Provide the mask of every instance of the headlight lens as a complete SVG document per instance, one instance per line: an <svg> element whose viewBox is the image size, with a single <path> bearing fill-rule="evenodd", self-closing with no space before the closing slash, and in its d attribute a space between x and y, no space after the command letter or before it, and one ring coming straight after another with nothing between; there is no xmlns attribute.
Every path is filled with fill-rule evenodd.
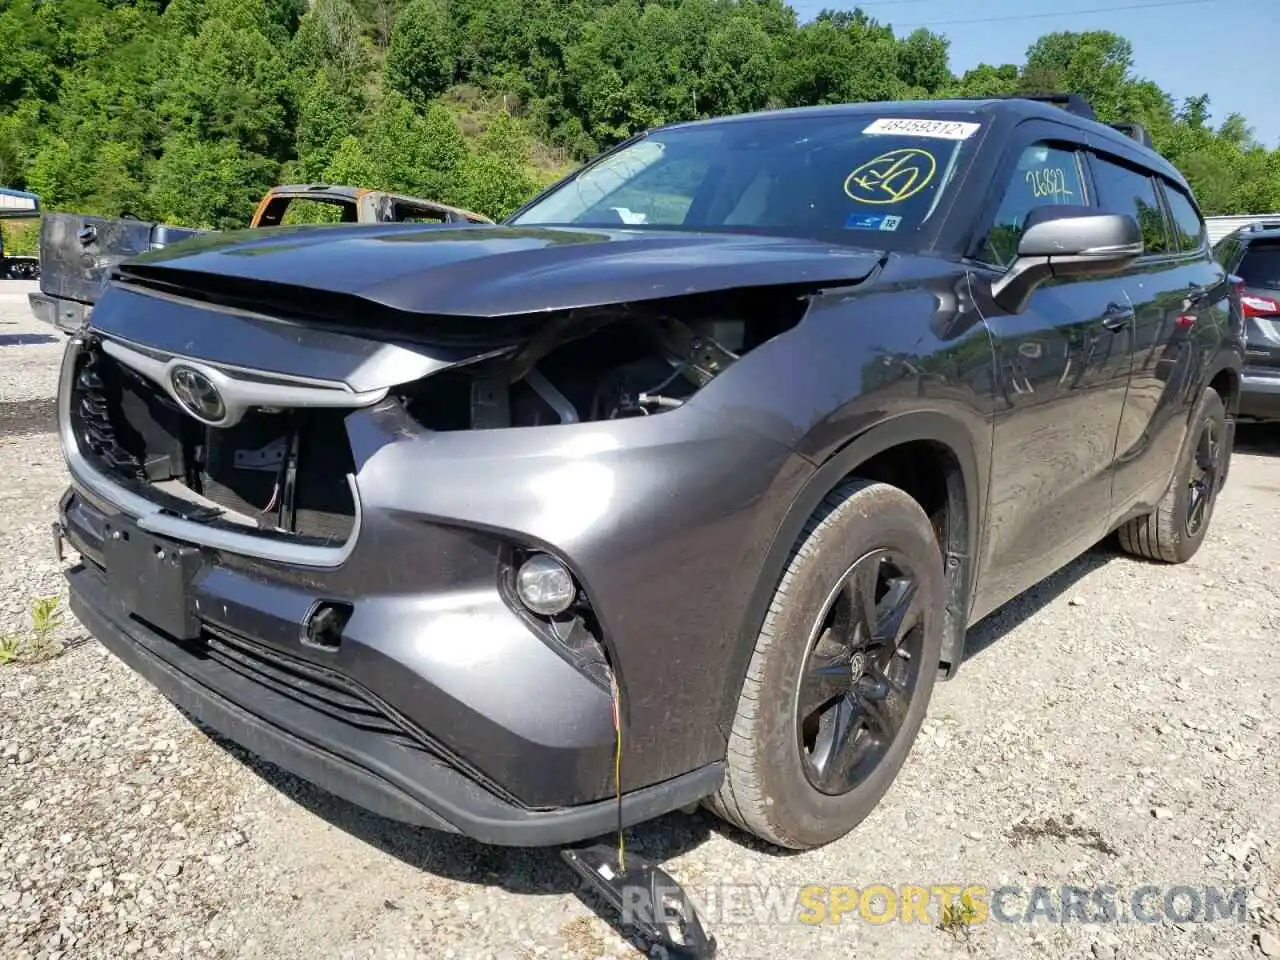
<svg viewBox="0 0 1280 960"><path fill-rule="evenodd" d="M572 575L563 563L546 554L539 553L531 556L520 566L516 576L516 592L520 600L530 611L543 616L550 616L565 612L573 602L578 591Z"/></svg>

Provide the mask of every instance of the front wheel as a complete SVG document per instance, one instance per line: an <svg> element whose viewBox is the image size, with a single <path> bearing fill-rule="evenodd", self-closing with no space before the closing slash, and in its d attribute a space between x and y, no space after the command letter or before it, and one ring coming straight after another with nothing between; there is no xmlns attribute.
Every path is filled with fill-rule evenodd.
<svg viewBox="0 0 1280 960"><path fill-rule="evenodd" d="M756 642L729 739L725 783L708 804L719 816L778 846L803 849L824 845L848 833L874 809L902 767L924 717L939 667L945 597L943 563L933 528L923 509L902 490L883 483L853 479L829 494L807 525L793 551Z"/></svg>
<svg viewBox="0 0 1280 960"><path fill-rule="evenodd" d="M1186 562L1198 551L1206 535L1231 452L1227 445L1226 414L1222 399L1212 387L1206 387L1191 420L1191 426L1179 458L1171 485L1164 497L1152 512L1127 522L1117 530L1120 546L1127 552L1147 559L1173 563Z"/></svg>

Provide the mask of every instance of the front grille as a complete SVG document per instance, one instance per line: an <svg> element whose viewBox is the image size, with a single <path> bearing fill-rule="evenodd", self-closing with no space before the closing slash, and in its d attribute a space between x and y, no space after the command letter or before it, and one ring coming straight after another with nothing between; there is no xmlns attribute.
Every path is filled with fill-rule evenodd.
<svg viewBox="0 0 1280 960"><path fill-rule="evenodd" d="M170 507L184 489L215 506L234 515L265 530L282 531L316 541L342 543L354 526L354 503L347 476L355 471L341 410L294 409L275 412L252 410L238 423L226 429L206 426L188 415L157 384L118 362L91 342L79 358L71 389L71 421L80 452L98 469L116 479L149 488L152 498Z"/></svg>
<svg viewBox="0 0 1280 960"><path fill-rule="evenodd" d="M416 749L428 749L427 742L407 723L392 719L390 710L380 705L357 685L335 672L276 651L222 629L206 626L206 654L221 665L309 707L366 732L386 737Z"/></svg>
<svg viewBox="0 0 1280 960"><path fill-rule="evenodd" d="M338 672L288 654L227 630L206 624L200 646L203 654L223 667L370 736L376 736L405 747L425 752L463 774L492 793L513 804L523 806L518 799L355 682Z"/></svg>

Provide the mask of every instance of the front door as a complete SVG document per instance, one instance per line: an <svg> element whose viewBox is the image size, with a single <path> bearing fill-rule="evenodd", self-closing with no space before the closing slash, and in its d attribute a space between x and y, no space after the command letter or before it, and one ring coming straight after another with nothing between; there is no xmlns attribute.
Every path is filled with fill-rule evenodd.
<svg viewBox="0 0 1280 960"><path fill-rule="evenodd" d="M1111 472L1130 366L1130 311L1122 277L1053 279L1036 290L1024 311L1012 315L986 299L980 305L995 345L997 376L987 542L978 608L986 611L1009 599L1088 549L1105 534L1111 503ZM1044 204L1095 205L1081 144L1048 138L1022 146L1006 178L1007 187L980 256L995 278L1013 262L1026 213Z"/></svg>

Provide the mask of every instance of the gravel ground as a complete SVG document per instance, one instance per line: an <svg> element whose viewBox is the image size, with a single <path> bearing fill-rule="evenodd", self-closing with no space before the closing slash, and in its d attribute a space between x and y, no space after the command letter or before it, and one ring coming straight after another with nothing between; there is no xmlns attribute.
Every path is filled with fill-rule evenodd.
<svg viewBox="0 0 1280 960"><path fill-rule="evenodd" d="M1272 640L1280 626L1280 431L1244 430L1209 540L1194 561L1177 569L1141 563L1102 546L969 632L969 660L956 682L938 686L921 739L884 803L854 835L821 851L786 857L762 850L705 814L673 816L635 830L630 844L658 858L702 901L724 957L973 956L1004 958L1237 958L1280 955L1280 649ZM57 633L67 650L48 662L0 666L0 955L7 957L540 957L588 960L639 954L579 898L554 852L495 850L383 821L309 787L202 730L97 645L70 618ZM984 922L956 935L928 923L870 923L849 912L838 925L770 921L765 896L792 898L807 884L861 888L874 884L1118 887L1120 901L1142 885L1184 886L1250 890L1244 921L1089 924ZM49 551L48 523L65 478L50 419L59 344L26 313L26 283L0 283L0 539L0 633L24 628L32 597L63 591ZM1022 914L1028 899L1014 896L1004 912Z"/></svg>

